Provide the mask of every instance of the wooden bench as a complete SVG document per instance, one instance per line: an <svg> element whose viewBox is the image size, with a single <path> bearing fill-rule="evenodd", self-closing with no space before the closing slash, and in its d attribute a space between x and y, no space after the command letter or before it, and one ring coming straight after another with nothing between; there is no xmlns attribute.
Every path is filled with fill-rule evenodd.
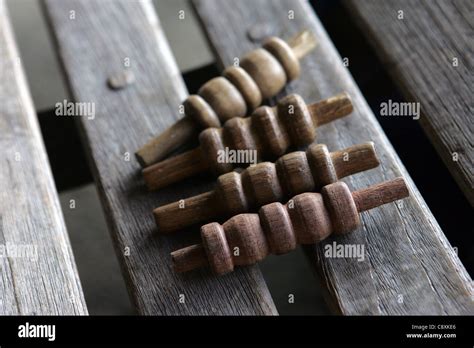
<svg viewBox="0 0 474 348"><path fill-rule="evenodd" d="M21 64L4 0L0 0L0 114L1 146L0 157L2 165L0 173L0 246L2 250L0 260L0 314L14 315L19 314L54 315L62 314L79 315L88 314L82 290L53 179L44 147L35 112Z"/></svg>
<svg viewBox="0 0 474 348"><path fill-rule="evenodd" d="M472 136L474 132L474 123L472 119L472 81L469 77L472 73L472 59L469 54L473 47L469 33L473 29L468 17L474 10L472 1L435 1L431 2L415 1L350 1L346 3L351 13L358 22L396 82L399 84L407 99L421 103L422 107L421 124L446 165L470 202L474 207L474 146Z"/></svg>
<svg viewBox="0 0 474 348"><path fill-rule="evenodd" d="M213 183L203 178L155 192L146 191L133 154L145 141L163 130L179 118L178 108L188 93L150 0L131 1L125 0L44 0L44 7L74 101L95 103L96 119L78 118L78 125L107 217L110 230L134 306L140 314L165 315L195 314L276 315L277 310L258 266L243 267L226 276L216 277L206 270L180 275L172 270L169 252L197 241L196 229L170 236L157 236L151 210L157 206L208 190ZM311 7L304 1L241 0L237 1L193 0L193 4L221 67L233 63L233 58L260 44L258 38L249 39L249 30L288 37L303 29L309 29L317 36L319 45L303 63L304 75L284 92L297 91L308 101L319 100L346 90L352 98L355 110L352 116L321 129L319 141L337 149L370 140L375 142L381 162L380 168L344 180L352 189L360 188L399 176L408 181L411 197L398 204L391 204L362 215L363 229L337 240L344 243L364 244L368 254L363 262L346 259L328 259L323 256L324 245L334 242L333 237L319 245L304 248L335 312L345 314L473 314L471 280L390 144ZM68 299L72 288L76 301L64 303L56 312L86 314L78 281L44 152L31 158L42 163L42 172L48 179L35 186L24 184L41 178L30 164L21 168L28 177L20 181L12 166L10 181L2 181L12 196L13 187L31 202L35 195L44 200L44 187L48 187L48 207L54 207L55 215L21 213L29 222L20 229L3 215L2 224L17 233L29 233L31 240L42 231L41 226L48 225L41 240L54 241L61 252L48 250L44 262L64 271L51 282L64 291L45 292L43 303L55 303L55 298ZM31 103L24 95L24 81L15 97L9 89L8 99L20 98L29 107L10 110L11 114L23 113L36 130L25 142L25 150L41 147ZM134 75L134 82L118 91L109 87L106 81L127 71ZM9 290L0 294L0 300L18 286L4 281L5 274L16 280L18 270L2 264L2 286ZM9 297L18 301L19 295L28 296L28 289L24 288ZM33 278L28 288L35 289L34 281L45 286L45 280ZM2 38L10 32L2 19ZM12 80L18 68L7 67ZM23 313L37 312L25 304ZM59 232L53 235L50 227L53 222ZM11 213L19 208L9 201ZM32 147L30 137L36 141Z"/></svg>

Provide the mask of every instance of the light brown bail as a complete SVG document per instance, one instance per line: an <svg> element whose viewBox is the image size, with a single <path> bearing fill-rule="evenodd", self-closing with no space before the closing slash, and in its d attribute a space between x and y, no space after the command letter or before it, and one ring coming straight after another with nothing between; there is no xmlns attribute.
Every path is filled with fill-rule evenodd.
<svg viewBox="0 0 474 348"><path fill-rule="evenodd" d="M231 66L224 70L222 77L213 78L202 86L196 95L191 95L183 103L186 116L173 125L160 135L152 139L135 153L137 159L142 167L147 167L161 160L179 147L198 134L199 130L211 127L219 127L227 120L234 117L243 117L249 114L262 103L263 99L272 97L281 91L288 82L299 77L301 68L299 61L316 46L316 40L312 34L306 31L290 39L288 43L276 37L270 38L263 44L263 48L253 50L241 58L239 67Z"/></svg>
<svg viewBox="0 0 474 348"><path fill-rule="evenodd" d="M216 176L232 171L235 166L244 166L250 163L230 163L226 161L221 161L218 154L230 150L254 150L258 157L258 161L275 159L286 153L291 146L306 146L312 143L316 137L316 130L318 126L348 115L352 110L351 98L345 93L336 96L307 106L301 97L295 94L287 96L279 101L276 109L265 106L257 108L251 116L247 118L235 117L225 123L223 128L209 128L200 133L200 147L193 150L157 163L143 170L143 175L147 185L150 190L158 189L204 171L211 170Z"/></svg>

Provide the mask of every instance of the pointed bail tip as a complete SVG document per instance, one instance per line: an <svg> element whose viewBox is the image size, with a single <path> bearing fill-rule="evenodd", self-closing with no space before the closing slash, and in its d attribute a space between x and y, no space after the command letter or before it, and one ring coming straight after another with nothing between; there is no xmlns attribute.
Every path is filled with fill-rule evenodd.
<svg viewBox="0 0 474 348"><path fill-rule="evenodd" d="M400 177L395 179L387 181L353 192L353 197L360 212L369 210L404 198L409 197L409 191L405 181L402 177Z"/></svg>
<svg viewBox="0 0 474 348"><path fill-rule="evenodd" d="M178 250L173 251L170 255L171 257L172 266L175 272L181 273L186 272L205 266L207 261L202 245L198 244L194 244L196 245L191 245Z"/></svg>
<svg viewBox="0 0 474 348"><path fill-rule="evenodd" d="M291 38L287 41L288 45L292 48L299 60L306 55L315 48L318 44L316 37L311 31L307 30L303 30Z"/></svg>
<svg viewBox="0 0 474 348"><path fill-rule="evenodd" d="M351 96L347 93L349 92L343 92L333 97L336 100L333 102L336 102L346 107L349 113L353 111L353 105ZM332 100L332 98L328 98L331 100Z"/></svg>
<svg viewBox="0 0 474 348"><path fill-rule="evenodd" d="M153 138L135 152L135 157L137 161L140 165L142 169L144 169L160 161L168 155L170 151L163 142L166 137L163 133Z"/></svg>
<svg viewBox="0 0 474 348"><path fill-rule="evenodd" d="M338 178L346 177L378 167L380 164L373 142L366 142L364 143L356 144L340 150L332 152L330 153Z"/></svg>
<svg viewBox="0 0 474 348"><path fill-rule="evenodd" d="M288 40L288 44L293 48L302 45L313 45L314 47L318 44L316 37L314 33L307 29L306 29L299 32Z"/></svg>
<svg viewBox="0 0 474 348"><path fill-rule="evenodd" d="M376 151L374 142L372 141L366 141L368 142L361 143L361 148L365 149L367 151L368 155L374 156L376 155Z"/></svg>
<svg viewBox="0 0 474 348"><path fill-rule="evenodd" d="M352 100L348 93L347 92L343 92L343 93L337 95L331 98L329 98L328 102L332 109L334 110L332 119L330 121L346 116L351 113L353 112L353 107Z"/></svg>
<svg viewBox="0 0 474 348"><path fill-rule="evenodd" d="M156 226L156 230L155 230L158 235L164 235L170 233L168 226L164 223L163 218L166 222L166 218L165 214L168 212L164 211L163 211L162 207L159 207L154 209L152 213Z"/></svg>
<svg viewBox="0 0 474 348"><path fill-rule="evenodd" d="M362 144L361 145L363 154L365 158L366 169L376 168L380 165L380 161L373 141L369 141Z"/></svg>
<svg viewBox="0 0 474 348"><path fill-rule="evenodd" d="M137 161L141 167L142 168L147 168L145 167L149 166L149 162L147 161L146 161L141 152L141 150L138 150L138 151L134 153L135 157Z"/></svg>
<svg viewBox="0 0 474 348"><path fill-rule="evenodd" d="M346 116L353 112L353 106L351 98L347 92L344 92L339 94L320 101L309 105L308 106L310 112L317 125L320 126L338 119Z"/></svg>
<svg viewBox="0 0 474 348"><path fill-rule="evenodd" d="M370 141L366 142L353 145L341 151L347 152L350 154L348 155L357 154L361 154L365 156L374 156L376 153L375 149L375 145L373 141Z"/></svg>
<svg viewBox="0 0 474 348"><path fill-rule="evenodd" d="M397 193L394 197L395 199L393 200L397 200L405 198L409 196L410 194L408 187L404 178L403 177L399 177L389 181L388 182L393 192Z"/></svg>
<svg viewBox="0 0 474 348"><path fill-rule="evenodd" d="M183 261L182 263L183 257L183 253L182 249L180 249L170 253L171 261L173 270L178 273L181 273L186 271L186 266L185 268Z"/></svg>
<svg viewBox="0 0 474 348"><path fill-rule="evenodd" d="M354 145L342 150L337 153L340 157L342 153L342 168L338 168L343 176L347 176L375 168L379 166L380 162L376 152L375 147L373 142L367 142L355 145Z"/></svg>

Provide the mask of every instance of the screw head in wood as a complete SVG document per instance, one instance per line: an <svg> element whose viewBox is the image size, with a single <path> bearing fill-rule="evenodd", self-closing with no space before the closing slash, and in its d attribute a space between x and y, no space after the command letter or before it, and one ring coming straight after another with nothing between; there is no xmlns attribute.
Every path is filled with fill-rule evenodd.
<svg viewBox="0 0 474 348"><path fill-rule="evenodd" d="M134 83L135 81L135 76L132 71L128 70L124 70L120 72L110 76L107 80L107 84L111 90L119 90L124 88Z"/></svg>
<svg viewBox="0 0 474 348"><path fill-rule="evenodd" d="M251 26L247 31L247 35L248 37L251 41L256 43L261 42L267 38L271 36L276 36L277 34L275 28L272 24L267 22L262 22L264 23L257 23Z"/></svg>

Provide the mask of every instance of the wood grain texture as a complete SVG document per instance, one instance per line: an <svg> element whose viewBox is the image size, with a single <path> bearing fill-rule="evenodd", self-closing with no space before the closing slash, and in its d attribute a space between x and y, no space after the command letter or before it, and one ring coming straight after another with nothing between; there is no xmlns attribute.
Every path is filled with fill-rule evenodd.
<svg viewBox="0 0 474 348"><path fill-rule="evenodd" d="M316 266L334 309L342 314L474 314L471 280L409 176L346 68L324 29L308 3L304 1L243 0L239 1L195 0L193 3L221 63L228 64L241 50L249 50L256 44L247 40L247 32L255 24L264 23L272 28L275 35L290 35L303 29L308 29L314 32L318 41L318 47L309 54L302 64L302 75L300 79L291 83L287 91L300 93L306 100L317 100L346 90L352 98L354 107L352 116L321 127L319 141L334 149L369 140L374 141L381 164L379 168L361 175L343 179L352 190L364 187L401 176L406 179L411 195L400 204L389 204L371 212L362 214L362 228L347 236L331 237L317 246L307 248L310 259ZM360 262L346 258L324 258L324 245L334 242L365 245L365 260ZM294 12L294 19L288 19L289 10Z"/></svg>
<svg viewBox="0 0 474 348"><path fill-rule="evenodd" d="M76 101L96 102L96 116L94 120L80 119L79 124L84 136L84 142L91 157L91 163L110 229L134 305L141 314L171 315L234 314L276 314L276 309L258 268L253 267L221 279L213 279L207 271L184 277L173 273L169 252L181 246L188 245L193 236L189 234L162 238L155 233L152 209L164 202L176 200L183 196L183 192L196 192L210 187L195 182L158 193L148 193L141 178L139 165L133 158L133 152L147 139L163 130L176 120L180 103L188 94L150 1L106 0L81 1L45 0L45 6L58 46L60 57L65 69L71 90ZM118 91L109 90L106 85L108 76L124 69L125 57L130 57L130 67L135 77L135 84ZM75 20L69 18L70 11L75 11ZM184 295L184 303L180 303L180 294Z"/></svg>
<svg viewBox="0 0 474 348"><path fill-rule="evenodd" d="M0 0L0 134L0 162L2 163L0 173L0 245L1 249L0 266L0 315L87 315L87 309L52 175L33 105L21 64L4 0Z"/></svg>
<svg viewBox="0 0 474 348"><path fill-rule="evenodd" d="M474 24L472 15L474 11L474 2L468 0L426 1L405 0L397 1L347 1L347 6L383 63L398 84L408 100L421 103L421 112L420 123L446 165L470 202L474 207L474 131L473 112L474 108L472 71L473 67L473 59L472 54L474 46L472 38ZM398 19L398 11L403 11L403 20ZM457 59L458 66L453 66L453 58ZM452 157L455 152L458 157Z"/></svg>

